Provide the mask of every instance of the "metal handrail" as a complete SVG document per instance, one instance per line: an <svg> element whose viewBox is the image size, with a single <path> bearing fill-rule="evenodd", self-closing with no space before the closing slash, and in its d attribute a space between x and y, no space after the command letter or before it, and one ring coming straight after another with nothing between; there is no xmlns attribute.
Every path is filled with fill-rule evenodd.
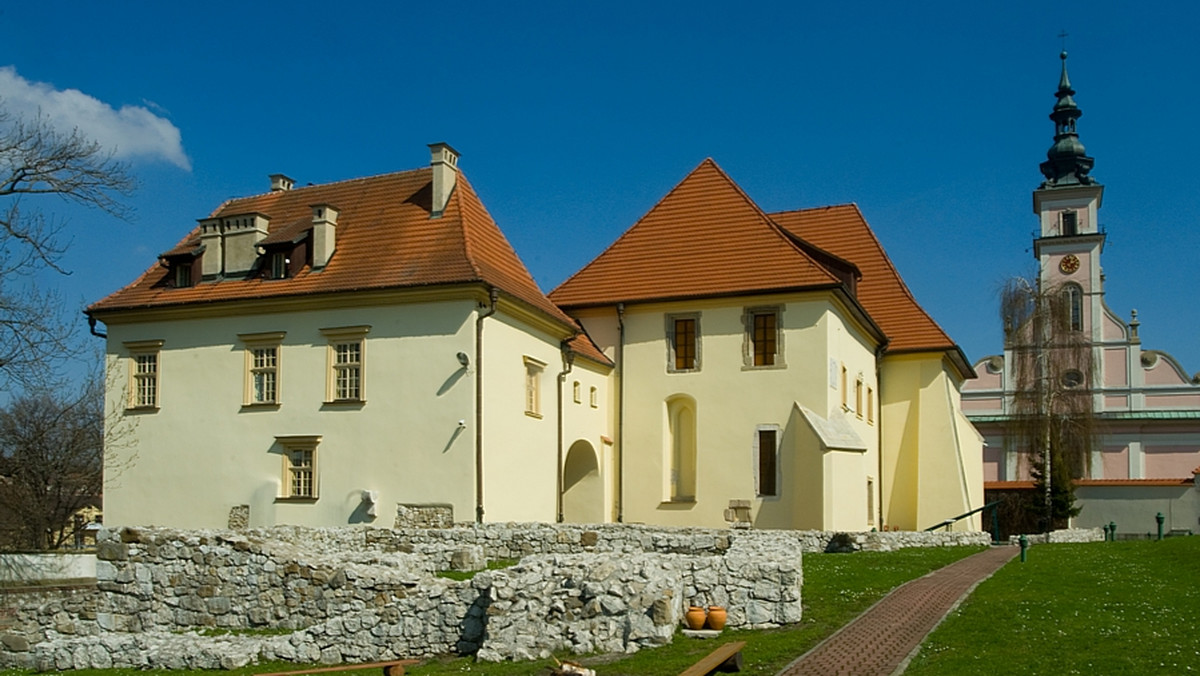
<svg viewBox="0 0 1200 676"><path fill-rule="evenodd" d="M994 509L1002 502L998 500L986 504L961 515L945 520L925 529L927 533L942 528L946 528L958 521L993 507L992 518L992 530L993 542L998 542L998 509Z"/></svg>

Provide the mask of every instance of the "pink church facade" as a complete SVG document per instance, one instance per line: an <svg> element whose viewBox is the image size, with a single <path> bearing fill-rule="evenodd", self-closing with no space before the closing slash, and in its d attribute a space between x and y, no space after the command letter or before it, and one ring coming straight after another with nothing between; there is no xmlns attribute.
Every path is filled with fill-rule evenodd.
<svg viewBox="0 0 1200 676"><path fill-rule="evenodd" d="M1116 522L1119 533L1145 533L1156 529L1155 516L1163 513L1167 530L1200 532L1200 497L1195 478L1200 469L1200 374L1190 375L1171 354L1143 348L1135 309L1126 321L1105 304L1101 256L1106 237L1097 219L1105 188L1089 176L1094 159L1087 156L1074 128L1080 113L1067 75L1064 52L1062 73L1052 118L1056 126L1055 142L1040 168L1047 179L1033 192L1033 208L1041 224L1033 245L1042 288L1061 288L1070 312L1070 330L1081 332L1091 346L1093 369L1090 380L1077 376L1078 387L1090 387L1099 434L1089 462L1088 475L1078 482L1076 495L1082 510L1073 525L1096 528ZM1016 385L1011 349L1004 353L985 357L974 365L979 378L965 383L961 399L964 411L985 439L983 466L987 490L1021 490L1032 486L1027 452L1005 435Z"/></svg>

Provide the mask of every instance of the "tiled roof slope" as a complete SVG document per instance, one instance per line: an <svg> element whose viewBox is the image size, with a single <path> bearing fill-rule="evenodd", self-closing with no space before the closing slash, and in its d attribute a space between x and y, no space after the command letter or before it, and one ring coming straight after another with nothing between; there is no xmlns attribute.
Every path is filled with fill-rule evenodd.
<svg viewBox="0 0 1200 676"><path fill-rule="evenodd" d="M854 262L862 273L857 289L857 298L889 337L888 350L893 352L929 349L937 350L952 349L956 345L933 319L919 305L902 279L856 205L849 204L769 214L773 220L792 234L840 257Z"/></svg>
<svg viewBox="0 0 1200 676"><path fill-rule="evenodd" d="M550 298L561 307L570 308L650 300L777 291L783 289L834 287L840 280L789 239L711 159L706 159L644 216L595 259L551 292Z"/></svg>
<svg viewBox="0 0 1200 676"><path fill-rule="evenodd" d="M857 286L857 298L889 338L885 352L946 351L965 377L974 377L974 372L962 351L915 299L856 205L850 204L769 214L772 219L791 234L835 255L853 262L863 274Z"/></svg>
<svg viewBox="0 0 1200 676"><path fill-rule="evenodd" d="M302 233L306 223L311 223L311 206L324 203L339 209L335 253L325 268L316 272L307 267L287 280L227 279L214 283L204 282L183 289L168 285L168 270L156 263L131 284L92 305L88 311L95 312L354 291L420 287L467 283L487 283L571 328L576 324L544 296L465 178L461 173L441 218L430 218L432 169L424 168L230 200L213 212L212 217L258 212L271 217L267 242L286 241ZM169 253L192 251L199 245L199 230L195 229Z"/></svg>

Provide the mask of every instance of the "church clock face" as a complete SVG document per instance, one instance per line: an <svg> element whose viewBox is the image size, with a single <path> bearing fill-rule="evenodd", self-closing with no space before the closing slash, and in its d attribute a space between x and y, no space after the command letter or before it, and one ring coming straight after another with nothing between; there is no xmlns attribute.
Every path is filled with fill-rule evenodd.
<svg viewBox="0 0 1200 676"><path fill-rule="evenodd" d="M1061 259L1059 266L1061 272L1068 275L1074 273L1079 269L1080 263L1078 257L1072 254L1068 254Z"/></svg>

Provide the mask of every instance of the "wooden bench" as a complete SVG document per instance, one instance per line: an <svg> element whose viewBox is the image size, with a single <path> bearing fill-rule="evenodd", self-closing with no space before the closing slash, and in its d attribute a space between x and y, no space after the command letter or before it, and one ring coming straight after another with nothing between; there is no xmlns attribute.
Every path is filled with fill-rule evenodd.
<svg viewBox="0 0 1200 676"><path fill-rule="evenodd" d="M734 641L721 646L679 675L682 676L706 676L718 672L725 673L740 672L742 667L742 659L741 650L746 645L746 641Z"/></svg>
<svg viewBox="0 0 1200 676"><path fill-rule="evenodd" d="M349 664L327 667L317 667L292 671L278 672L263 674L258 674L255 676L294 676L304 674L312 674L355 670L381 667L385 676L405 676L405 666L420 664L420 660L407 659L399 660L353 664Z"/></svg>

